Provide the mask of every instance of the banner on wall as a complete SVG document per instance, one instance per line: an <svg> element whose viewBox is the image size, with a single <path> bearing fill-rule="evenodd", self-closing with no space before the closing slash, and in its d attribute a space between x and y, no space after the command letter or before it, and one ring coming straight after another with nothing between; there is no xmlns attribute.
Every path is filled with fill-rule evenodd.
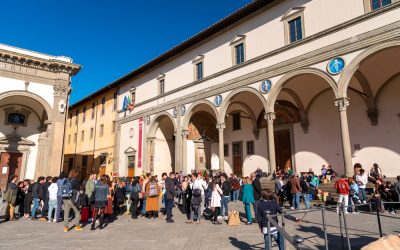
<svg viewBox="0 0 400 250"><path fill-rule="evenodd" d="M141 168L142 166L142 138L143 122L143 117L140 117L139 120L139 134L138 151L138 168Z"/></svg>

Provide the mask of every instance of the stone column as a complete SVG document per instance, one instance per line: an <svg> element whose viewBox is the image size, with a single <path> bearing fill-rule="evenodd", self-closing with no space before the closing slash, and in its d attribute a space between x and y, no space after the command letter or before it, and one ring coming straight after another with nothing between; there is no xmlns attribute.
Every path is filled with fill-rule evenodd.
<svg viewBox="0 0 400 250"><path fill-rule="evenodd" d="M189 131L187 130L182 130L181 134L182 136L182 163L183 173L188 175L187 170L189 166L187 166L187 137L189 133Z"/></svg>
<svg viewBox="0 0 400 250"><path fill-rule="evenodd" d="M219 132L219 166L221 171L224 171L224 135L225 123L220 123L216 125L216 126Z"/></svg>
<svg viewBox="0 0 400 250"><path fill-rule="evenodd" d="M179 111L177 116L176 121L177 126L175 134L175 172L178 172L182 170L182 144L181 125L181 116ZM176 109L179 110L179 106L177 106Z"/></svg>
<svg viewBox="0 0 400 250"><path fill-rule="evenodd" d="M153 167L154 162L154 158L152 162L152 155L153 149L152 151L153 143L154 138L152 137L148 137L146 140L146 147L147 153L146 167L145 172L152 173L153 175L154 165Z"/></svg>
<svg viewBox="0 0 400 250"><path fill-rule="evenodd" d="M344 97L342 98L335 99L335 106L338 107L340 118L340 124L341 134L342 144L344 163L345 171L345 175L349 177L353 175L352 162L352 158L351 147L347 115L347 108L349 105L349 99Z"/></svg>
<svg viewBox="0 0 400 250"><path fill-rule="evenodd" d="M48 154L46 151L48 147L48 140L47 133L48 132L44 131L39 135L38 142L38 148L37 153L36 166L34 179L36 180L39 176L44 175L46 175L45 163L46 163L48 159L47 158Z"/></svg>
<svg viewBox="0 0 400 250"><path fill-rule="evenodd" d="M275 118L275 113L271 112L267 112L269 113L265 113L264 118L267 122L267 126L268 144L269 163L269 173L273 173L272 172L277 170L276 167L275 145L274 138L274 129L273 122Z"/></svg>
<svg viewBox="0 0 400 250"><path fill-rule="evenodd" d="M121 130L121 124L122 123L118 122L116 124L116 134L114 140L114 157L113 168L113 172L116 172L121 173L121 171L119 171L120 149ZM97 126L97 123L95 123L95 126ZM94 158L94 155L93 156ZM92 172L92 169L91 170Z"/></svg>

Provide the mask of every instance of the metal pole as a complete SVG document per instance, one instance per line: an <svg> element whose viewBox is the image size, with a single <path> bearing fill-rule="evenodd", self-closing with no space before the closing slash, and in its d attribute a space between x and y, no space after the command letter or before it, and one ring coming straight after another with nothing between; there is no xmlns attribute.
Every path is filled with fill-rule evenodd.
<svg viewBox="0 0 400 250"><path fill-rule="evenodd" d="M346 216L347 208L346 206L342 204L343 218L343 220L345 231L347 241L348 249L351 250L350 238L349 237L347 225Z"/></svg>
<svg viewBox="0 0 400 250"><path fill-rule="evenodd" d="M376 211L377 219L378 223L379 233L380 237L383 237L382 229L381 225L380 216L379 201L377 200L375 201Z"/></svg>
<svg viewBox="0 0 400 250"><path fill-rule="evenodd" d="M328 246L327 229L326 228L326 219L325 215L326 217L325 210L325 205L322 205L322 220L324 233L325 245L325 249L327 250L329 249Z"/></svg>
<svg viewBox="0 0 400 250"><path fill-rule="evenodd" d="M286 212L282 211L281 218L282 216L282 227L285 231L285 218L284 213ZM286 243L285 236L284 238L282 233L281 236L282 238L283 236L283 249L286 249Z"/></svg>
<svg viewBox="0 0 400 250"><path fill-rule="evenodd" d="M271 249L272 248L271 235L270 226L271 228L270 224L270 220L269 222L268 217L271 213L271 212L267 210L267 211L264 212L264 215L267 219L267 231L268 237L267 235L268 239L268 249Z"/></svg>
<svg viewBox="0 0 400 250"><path fill-rule="evenodd" d="M340 229L341 241L342 245L342 249L344 249L344 242L343 235L342 222L342 218L341 220L342 215L342 211L343 210L339 209L339 219Z"/></svg>

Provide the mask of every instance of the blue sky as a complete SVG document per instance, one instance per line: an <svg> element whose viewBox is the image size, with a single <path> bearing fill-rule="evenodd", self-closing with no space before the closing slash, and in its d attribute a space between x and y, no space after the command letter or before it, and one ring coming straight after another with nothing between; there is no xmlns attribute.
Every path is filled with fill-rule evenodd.
<svg viewBox="0 0 400 250"><path fill-rule="evenodd" d="M152 59L241 7L252 0L203 0L199 1L177 0L168 1L164 0L141 1L136 0L13 0L2 2L2 21L0 25L0 42L14 46L53 55L65 55L73 58L75 63L81 64L83 68L72 80L73 90L70 103L72 104Z"/></svg>

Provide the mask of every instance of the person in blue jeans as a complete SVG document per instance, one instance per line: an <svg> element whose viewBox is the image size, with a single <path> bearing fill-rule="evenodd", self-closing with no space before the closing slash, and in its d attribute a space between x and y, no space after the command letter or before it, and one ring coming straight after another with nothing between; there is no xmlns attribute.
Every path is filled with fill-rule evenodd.
<svg viewBox="0 0 400 250"><path fill-rule="evenodd" d="M228 211L229 213L228 205L230 198L230 193L232 188L232 184L231 183L228 179L227 175L224 173L222 173L220 179L221 177L221 188L223 192L223 193L221 196L221 205L220 216L222 217L224 216L223 220L228 220Z"/></svg>
<svg viewBox="0 0 400 250"><path fill-rule="evenodd" d="M254 204L255 200L254 199L253 190L253 186L251 180L247 177L246 176L243 180L242 195L242 202L243 202L245 206L245 210L247 219L247 225L251 225L253 221L250 207L251 209L251 204Z"/></svg>
<svg viewBox="0 0 400 250"><path fill-rule="evenodd" d="M300 198L302 190L301 190L299 178L297 173L296 173L291 177L290 181L290 185L292 197L292 205L291 209L300 209Z"/></svg>
<svg viewBox="0 0 400 250"><path fill-rule="evenodd" d="M270 191L264 189L261 194L261 200L257 208L256 218L258 222L260 230L263 234L265 242L265 250L269 250L268 227L268 219L266 216L267 210L271 216L276 215L278 213L282 213L282 208L278 204L274 198L274 194ZM284 250L284 238L277 229L271 222L270 227L271 238L274 239L277 243L279 250ZM278 217L273 217L274 221L278 222Z"/></svg>
<svg viewBox="0 0 400 250"><path fill-rule="evenodd" d="M302 192L303 199L305 204L305 208L308 209L310 208L309 197L309 193L310 189L308 181L308 174L305 173L302 178L300 182L300 184Z"/></svg>
<svg viewBox="0 0 400 250"><path fill-rule="evenodd" d="M42 193L42 186L45 181L45 177L41 176L40 175L37 182L33 184L32 193L33 203L33 207L31 211L31 220L35 220L37 219L36 216L37 210L39 206L39 203L42 198L43 194Z"/></svg>

